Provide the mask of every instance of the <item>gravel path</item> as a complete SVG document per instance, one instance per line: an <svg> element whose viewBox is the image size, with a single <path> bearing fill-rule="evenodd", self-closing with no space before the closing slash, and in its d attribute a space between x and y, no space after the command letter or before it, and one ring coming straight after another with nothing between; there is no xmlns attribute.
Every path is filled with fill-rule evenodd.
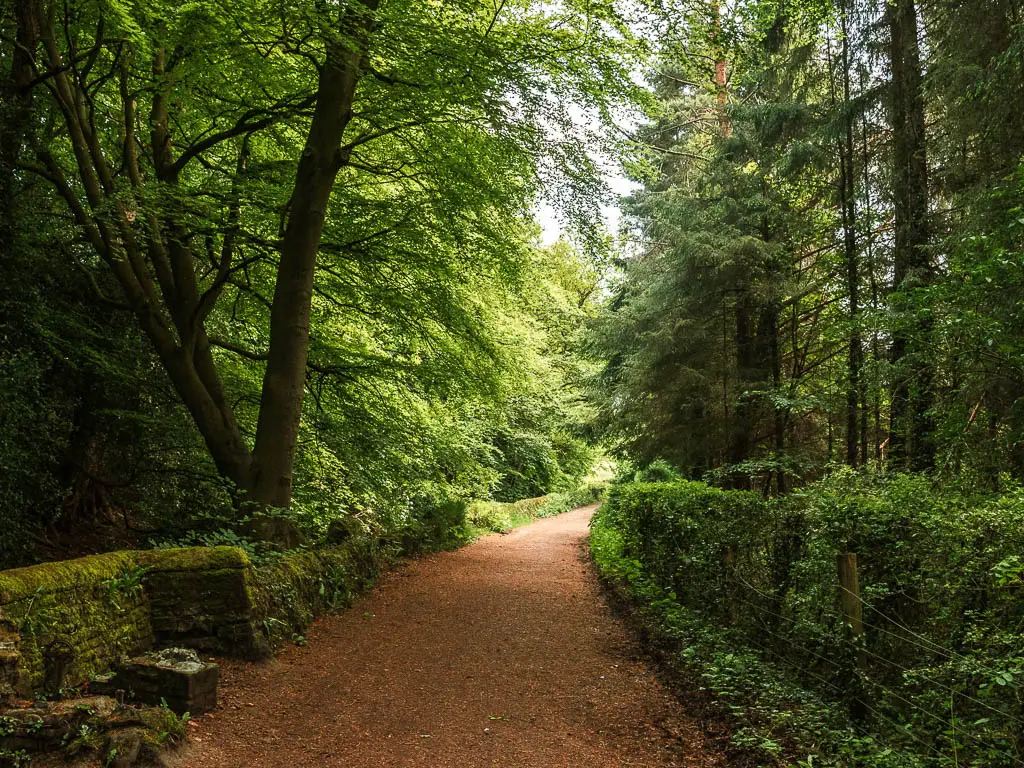
<svg viewBox="0 0 1024 768"><path fill-rule="evenodd" d="M180 762L188 768L268 768L406 766L474 768L478 766L534 767L725 766L696 724L660 684L602 598L584 546L592 506L526 526L504 536L488 536L460 550L426 557L389 573L372 592L344 614L319 621L310 631L306 647L290 647L269 664L222 663L221 707L191 725L192 743Z"/></svg>

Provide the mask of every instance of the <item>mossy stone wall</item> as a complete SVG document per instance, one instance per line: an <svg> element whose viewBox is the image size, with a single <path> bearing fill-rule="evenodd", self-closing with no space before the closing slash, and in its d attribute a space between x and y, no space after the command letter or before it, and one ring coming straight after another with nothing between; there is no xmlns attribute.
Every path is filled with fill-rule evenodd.
<svg viewBox="0 0 1024 768"><path fill-rule="evenodd" d="M156 645L174 645L249 657L265 654L268 645L255 620L251 590L253 569L245 552L233 546L112 553L0 572L0 697L54 692L63 687L78 685L111 668L121 657L137 654Z"/></svg>
<svg viewBox="0 0 1024 768"><path fill-rule="evenodd" d="M71 681L80 682L105 669L118 657L148 648L153 644L149 600L135 577L139 574L131 552L118 552L0 572L0 611L8 628L8 644L18 646L16 662L7 666L6 680L0 682L0 688L23 695L35 692L54 692Z"/></svg>
<svg viewBox="0 0 1024 768"><path fill-rule="evenodd" d="M393 550L378 540L360 537L338 546L290 553L275 563L255 569L253 573L253 594L255 602L255 613L264 635L272 645L299 639L315 618L349 606L353 599L371 586L376 576L393 558Z"/></svg>
<svg viewBox="0 0 1024 768"><path fill-rule="evenodd" d="M244 551L234 546L146 551L135 553L138 563L146 568L145 589L150 599L150 620L156 645L186 647L205 652L219 652L246 658L256 658L266 655L268 648L255 616L252 589L254 568Z"/></svg>
<svg viewBox="0 0 1024 768"><path fill-rule="evenodd" d="M94 675L108 671L122 657L138 654L155 646L181 646L248 659L268 655L273 644L300 637L315 617L349 605L354 597L366 589L393 554L394 548L369 537L358 537L335 547L289 553L273 563L255 568L244 551L234 547L220 547L118 552L0 572L0 701L14 694L26 697L84 683Z"/></svg>

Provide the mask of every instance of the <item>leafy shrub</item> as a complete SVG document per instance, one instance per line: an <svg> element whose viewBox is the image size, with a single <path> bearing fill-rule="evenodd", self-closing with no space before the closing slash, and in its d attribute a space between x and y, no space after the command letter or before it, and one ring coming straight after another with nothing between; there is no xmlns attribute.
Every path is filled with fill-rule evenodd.
<svg viewBox="0 0 1024 768"><path fill-rule="evenodd" d="M500 456L501 479L492 494L497 501L510 502L529 497L538 497L553 488L559 477L560 469L556 452L550 441L546 436L524 431L504 431L495 436L495 444Z"/></svg>
<svg viewBox="0 0 1024 768"><path fill-rule="evenodd" d="M546 504L548 497L538 497L509 503L490 501L478 501L469 506L468 520L471 526L478 532L507 532L514 528L531 522L539 516L538 512Z"/></svg>
<svg viewBox="0 0 1024 768"><path fill-rule="evenodd" d="M604 570L638 586L647 602L663 602L663 619L670 612L685 646L704 648L702 674L721 666L707 632L728 640L731 653L756 659L730 662L738 689L762 693L763 664L771 664L773 680L785 682L861 719L858 727L878 742L872 747L852 736L821 736L804 721L785 730L829 746L813 764L827 757L836 765L1010 766L1020 761L1018 738L1022 721L1019 681L1024 673L1023 602L1024 493L1018 489L1000 496L979 496L953 489L936 490L926 478L906 475L882 476L842 471L789 497L769 502L749 493L717 489L695 482L617 484L595 522L593 552ZM857 553L866 632L860 653L853 651L838 608L837 554ZM799 707L772 700L768 709L800 720ZM921 761L894 763L893 748L906 760ZM744 711L767 705L745 702Z"/></svg>
<svg viewBox="0 0 1024 768"><path fill-rule="evenodd" d="M723 627L709 621L703 612L680 603L672 591L664 588L636 557L628 553L625 534L616 524L614 512L606 505L593 517L589 548L603 578L638 606L649 631L659 643L674 650L673 665L716 700L724 714L734 721L733 745L764 765L794 765L800 768L849 765L837 757L860 743L843 707L826 700L787 676L759 653ZM886 768L918 768L920 762L893 762ZM796 758L796 764L779 760L784 756ZM875 762L872 768L880 768L885 763Z"/></svg>
<svg viewBox="0 0 1024 768"><path fill-rule="evenodd" d="M510 505L505 503L490 501L479 501L470 505L467 518L471 525L482 530L494 532L504 532L512 528L512 521L509 509Z"/></svg>
<svg viewBox="0 0 1024 768"><path fill-rule="evenodd" d="M472 533L467 523L467 505L465 501L446 499L424 499L415 505L413 515L402 533L402 549L407 553L455 549L469 542L472 538Z"/></svg>
<svg viewBox="0 0 1024 768"><path fill-rule="evenodd" d="M681 480L682 476L679 470L674 466L666 461L661 459L657 459L641 469L637 470L633 479L638 482L668 482Z"/></svg>
<svg viewBox="0 0 1024 768"><path fill-rule="evenodd" d="M594 503L602 499L606 492L608 486L604 483L589 483L569 492L552 494L537 512L537 517L549 517L556 516L580 507Z"/></svg>

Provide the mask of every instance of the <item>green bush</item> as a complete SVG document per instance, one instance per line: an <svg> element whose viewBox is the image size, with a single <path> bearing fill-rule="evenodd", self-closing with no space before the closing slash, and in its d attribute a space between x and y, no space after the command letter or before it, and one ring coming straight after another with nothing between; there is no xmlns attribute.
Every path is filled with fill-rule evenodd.
<svg viewBox="0 0 1024 768"><path fill-rule="evenodd" d="M539 516L538 512L545 504L550 497L538 497L509 503L492 501L477 501L469 506L467 521L476 534L492 532L505 533L515 528L533 521Z"/></svg>
<svg viewBox="0 0 1024 768"><path fill-rule="evenodd" d="M783 730L827 747L814 764L826 758L836 765L1010 766L1020 762L1019 733L1024 720L1019 682L1024 671L1024 603L1019 596L1024 583L1024 492L1018 490L996 497L934 487L926 478L906 475L882 476L843 471L788 497L770 502L746 492L727 491L692 482L617 484L595 522L592 547L603 570L628 582L647 601L669 605L684 646L704 648L702 671L722 666L706 633L728 640L729 653L755 658L758 664L730 662L735 686L748 693L763 689L763 664L770 664L772 680L812 693L835 709L856 716L858 729L876 741L870 749L861 738L817 735L800 707L775 701L768 709L800 722ZM866 628L858 665L838 608L837 553L856 552ZM743 712L764 705L745 701Z"/></svg>
<svg viewBox="0 0 1024 768"><path fill-rule="evenodd" d="M589 483L569 492L551 494L537 512L537 517L553 517L583 506L595 503L603 499L607 490L607 485L603 483Z"/></svg>
<svg viewBox="0 0 1024 768"><path fill-rule="evenodd" d="M506 532L512 528L512 521L509 509L511 505L502 502L486 501L478 501L470 505L468 512L467 519L471 526L488 532Z"/></svg>
<svg viewBox="0 0 1024 768"><path fill-rule="evenodd" d="M415 505L413 514L406 524L401 534L402 550L408 554L414 554L426 551L447 550L455 549L469 542L472 538L472 533L467 523L467 503L459 500L445 500L423 499Z"/></svg>

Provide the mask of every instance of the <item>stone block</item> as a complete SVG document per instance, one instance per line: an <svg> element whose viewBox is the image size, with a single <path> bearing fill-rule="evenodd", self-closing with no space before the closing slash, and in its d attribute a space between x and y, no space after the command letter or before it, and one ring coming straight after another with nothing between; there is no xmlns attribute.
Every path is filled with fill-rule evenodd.
<svg viewBox="0 0 1024 768"><path fill-rule="evenodd" d="M243 551L227 547L204 548L162 551L145 556L147 565L146 588L150 600L152 628L157 643L193 648L207 652L217 652L255 659L266 654L256 627L250 588L251 566Z"/></svg>
<svg viewBox="0 0 1024 768"><path fill-rule="evenodd" d="M4 617L0 611L0 705L15 695L24 693L24 687L21 674L20 636L15 625Z"/></svg>
<svg viewBox="0 0 1024 768"><path fill-rule="evenodd" d="M167 649L131 659L120 666L113 680L106 683L104 687L124 690L136 700L155 705L165 702L170 709L180 715L187 712L197 716L216 708L219 669L216 664L202 662L194 651L187 649Z"/></svg>

